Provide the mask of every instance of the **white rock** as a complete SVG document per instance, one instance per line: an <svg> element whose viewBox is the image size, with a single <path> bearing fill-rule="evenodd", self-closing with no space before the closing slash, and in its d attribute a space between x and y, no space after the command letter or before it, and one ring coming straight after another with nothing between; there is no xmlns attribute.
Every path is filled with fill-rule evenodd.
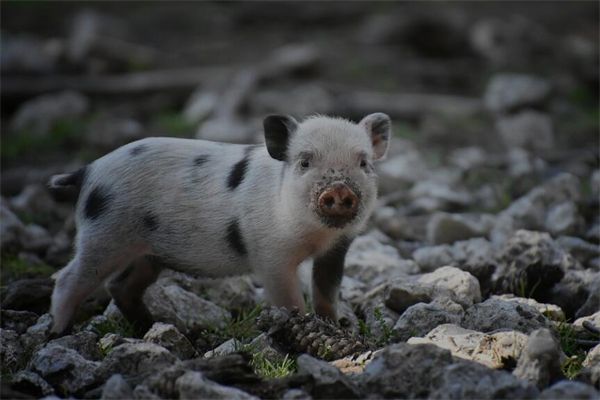
<svg viewBox="0 0 600 400"><path fill-rule="evenodd" d="M439 288L446 289L452 292L456 295L456 301L467 306L481 301L481 292L478 280L471 274L454 267L449 266L445 266L429 273L422 275L418 280L418 282L431 285L435 288Z"/></svg>
<svg viewBox="0 0 600 400"><path fill-rule="evenodd" d="M486 89L484 100L485 106L490 110L497 113L511 111L522 107L538 105L547 99L550 93L551 87L547 81L541 78L534 76L522 74L500 74L493 76Z"/></svg>
<svg viewBox="0 0 600 400"><path fill-rule="evenodd" d="M221 385L205 378L200 372L192 371L188 371L177 379L175 383L176 388L179 394L179 399L201 399L205 398L216 399L239 400L258 400L258 398L238 389Z"/></svg>
<svg viewBox="0 0 600 400"><path fill-rule="evenodd" d="M552 121L548 115L535 111L524 111L515 115L505 116L499 119L496 124L496 128L500 135L506 147L511 148L515 147L535 151L552 149L554 146L554 137Z"/></svg>
<svg viewBox="0 0 600 400"><path fill-rule="evenodd" d="M157 322L146 332L143 339L148 342L157 344L167 349L181 359L187 359L192 357L196 352L188 339L184 335L180 333L174 325Z"/></svg>
<svg viewBox="0 0 600 400"><path fill-rule="evenodd" d="M238 351L242 348L242 343L236 339L233 338L226 341L214 349L205 353L203 358L210 358L234 353Z"/></svg>
<svg viewBox="0 0 600 400"><path fill-rule="evenodd" d="M498 299L506 301L519 303L521 304L525 304L534 308L547 317L555 321L565 321L565 315L562 309L558 305L544 303L540 303L533 299L529 298L516 297L511 294L505 294L501 295L494 295L489 298L494 299Z"/></svg>

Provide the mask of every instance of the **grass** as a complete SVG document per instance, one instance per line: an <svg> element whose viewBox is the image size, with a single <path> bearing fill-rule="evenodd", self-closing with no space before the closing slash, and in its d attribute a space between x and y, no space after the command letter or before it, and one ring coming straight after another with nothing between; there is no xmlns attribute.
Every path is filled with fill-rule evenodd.
<svg viewBox="0 0 600 400"><path fill-rule="evenodd" d="M11 253L3 252L1 260L2 280L4 282L16 279L27 278L48 277L52 275L56 270L43 262L35 264L29 263L21 259L16 255Z"/></svg>
<svg viewBox="0 0 600 400"><path fill-rule="evenodd" d="M374 334L369 326L364 320L360 319L358 320L359 326L359 334L363 336L369 340L372 340L377 347L383 347L390 343L394 336L393 328L385 321L383 314L380 307L376 307L373 311L373 315L381 333L381 335L377 336Z"/></svg>
<svg viewBox="0 0 600 400"><path fill-rule="evenodd" d="M292 374L297 371L296 361L287 354L282 358L274 361L269 359L260 351L251 353L252 359L250 364L253 368L256 374L262 378L267 379L282 378Z"/></svg>
<svg viewBox="0 0 600 400"><path fill-rule="evenodd" d="M124 318L107 318L106 320L95 324L94 329L95 333L101 338L107 334L112 333L117 334L123 337L136 337L136 331L134 326Z"/></svg>
<svg viewBox="0 0 600 400"><path fill-rule="evenodd" d="M584 350L579 347L576 338L576 332L571 324L565 321L561 321L557 326L557 330L561 347L568 358L566 360L561 366L561 369L563 373L568 379L573 380L579 373L583 367L582 364L585 359L586 354Z"/></svg>
<svg viewBox="0 0 600 400"><path fill-rule="evenodd" d="M216 345L232 338L241 341L255 337L260 334L255 322L262 309L262 305L258 305L250 310L242 310L238 315L233 318L222 328L216 327L212 327L202 332L202 335L206 337L210 337L214 343L212 344Z"/></svg>

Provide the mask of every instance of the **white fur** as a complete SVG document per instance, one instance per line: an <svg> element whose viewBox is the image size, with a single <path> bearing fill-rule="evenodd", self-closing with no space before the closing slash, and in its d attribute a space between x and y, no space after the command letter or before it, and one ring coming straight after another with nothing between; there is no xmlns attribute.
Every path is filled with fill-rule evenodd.
<svg viewBox="0 0 600 400"><path fill-rule="evenodd" d="M77 234L76 243L76 256L60 275L53 295L51 312L55 319L54 332L60 332L66 327L77 305L102 281L121 270L138 257L151 254L161 257L170 267L194 274L213 277L254 272L263 281L268 300L278 305L303 309L303 302L296 275L297 266L306 258L326 252L340 236L354 237L364 226L375 204L376 192L376 176L361 169L359 155L362 151L371 162L373 154L370 137L364 126L344 120L324 117L313 117L299 124L288 145L288 160L284 162L270 158L265 146L252 148L250 162L241 184L233 190L226 185L233 166L243 158L249 147L207 141L166 138L149 138L126 145L93 162L88 168L76 211ZM362 196L360 213L350 225L337 229L325 226L312 209L311 195L316 183L323 179L350 179L359 188ZM111 195L108 205L98 218L91 220L85 216L85 203L91 191L100 186ZM233 250L225 238L228 224L234 219L238 221L248 255L242 256ZM316 153L310 169L304 172L298 170L298 154L307 151ZM140 222L148 211L157 217L158 229L149 233ZM196 156L209 156L204 165L194 166L193 161ZM133 156L130 149L143 144L146 150Z"/></svg>

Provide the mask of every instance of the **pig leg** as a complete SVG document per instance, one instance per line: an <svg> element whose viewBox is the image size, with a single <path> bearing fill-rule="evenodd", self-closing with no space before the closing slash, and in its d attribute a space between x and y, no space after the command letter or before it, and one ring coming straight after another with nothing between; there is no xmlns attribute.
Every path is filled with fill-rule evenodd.
<svg viewBox="0 0 600 400"><path fill-rule="evenodd" d="M108 283L108 290L115 302L121 312L129 322L131 322L139 333L144 333L151 327L154 322L152 316L145 305L142 298L146 288L155 282L162 268L161 264L158 260L151 256L145 256L134 260L132 264Z"/></svg>
<svg viewBox="0 0 600 400"><path fill-rule="evenodd" d="M135 257L139 255L135 252L141 250L134 247L126 248L126 252L121 245L117 248L114 240L110 241L103 237L87 237L87 241L80 241L75 258L60 272L56 280L53 293L50 312L53 318L53 326L51 332L55 334L63 334L67 329L76 310L83 300L99 286L108 277L127 265Z"/></svg>
<svg viewBox="0 0 600 400"><path fill-rule="evenodd" d="M273 305L280 307L284 307L290 310L296 308L303 314L305 309L304 300L300 289L299 280L297 274L297 265L285 265L283 268L270 271L262 276L262 282L264 287L267 300Z"/></svg>
<svg viewBox="0 0 600 400"><path fill-rule="evenodd" d="M339 289L343 274L345 256L349 247L351 240L343 238L324 254L315 258L313 267L312 294L314 308L317 315L337 321L336 305Z"/></svg>

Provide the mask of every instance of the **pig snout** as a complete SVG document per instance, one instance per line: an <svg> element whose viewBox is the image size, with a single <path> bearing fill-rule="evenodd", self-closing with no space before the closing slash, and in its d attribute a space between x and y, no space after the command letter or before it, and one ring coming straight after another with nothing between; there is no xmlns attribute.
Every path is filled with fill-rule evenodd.
<svg viewBox="0 0 600 400"><path fill-rule="evenodd" d="M318 197L318 208L321 215L333 220L343 223L348 222L355 217L358 211L359 203L359 199L352 189L342 182L335 182L323 190Z"/></svg>

